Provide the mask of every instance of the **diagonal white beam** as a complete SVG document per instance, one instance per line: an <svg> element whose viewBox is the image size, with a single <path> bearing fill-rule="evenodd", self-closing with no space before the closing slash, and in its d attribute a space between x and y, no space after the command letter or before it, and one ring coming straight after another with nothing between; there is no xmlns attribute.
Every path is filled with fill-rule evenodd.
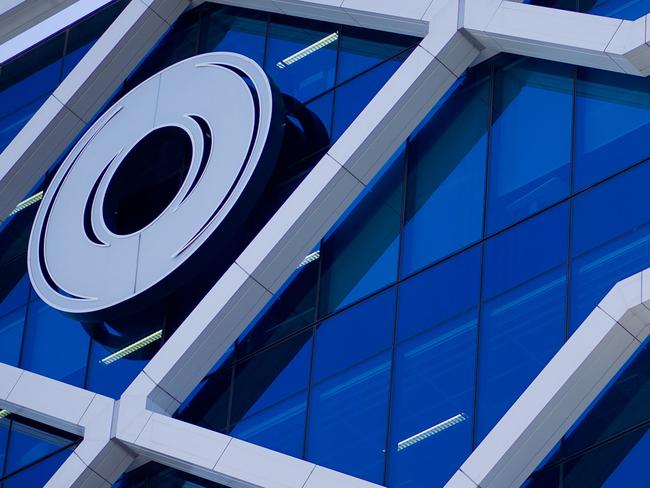
<svg viewBox="0 0 650 488"><path fill-rule="evenodd" d="M447 484L445 488L513 488L521 486L567 431L584 412L625 363L641 345L650 333L650 269L618 282L508 411Z"/></svg>

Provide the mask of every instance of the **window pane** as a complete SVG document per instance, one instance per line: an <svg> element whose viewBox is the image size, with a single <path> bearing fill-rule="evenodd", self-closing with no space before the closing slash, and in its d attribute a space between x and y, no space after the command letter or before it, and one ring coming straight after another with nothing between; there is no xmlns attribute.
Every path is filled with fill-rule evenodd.
<svg viewBox="0 0 650 488"><path fill-rule="evenodd" d="M400 211L402 203L403 161L403 148L397 154L384 170L358 198L352 208L344 215L323 242L321 253L322 269L320 288L320 317L353 302L395 281L397 277L397 267L399 247Z"/></svg>
<svg viewBox="0 0 650 488"><path fill-rule="evenodd" d="M10 474L55 452L64 447L71 445L74 441L60 436L14 420L11 423L7 456L7 461L5 467L5 473Z"/></svg>
<svg viewBox="0 0 650 488"><path fill-rule="evenodd" d="M0 317L0 362L9 364L14 366L18 365L20 354L22 337L24 328L25 316L25 307Z"/></svg>
<svg viewBox="0 0 650 488"><path fill-rule="evenodd" d="M303 19L297 20L273 17L270 27L268 45L268 54L265 68L270 77L274 80L282 92L304 102L321 94L334 86L338 40L338 32L335 27Z"/></svg>
<svg viewBox="0 0 650 488"><path fill-rule="evenodd" d="M579 0L580 7L580 11L598 15L602 15L629 20L636 20L650 12L650 1L646 0Z"/></svg>
<svg viewBox="0 0 650 488"><path fill-rule="evenodd" d="M325 321L319 326L316 336L316 350L314 360L314 381L317 382L343 369L358 363L374 355L391 347L393 339L395 310L395 289L391 289Z"/></svg>
<svg viewBox="0 0 650 488"><path fill-rule="evenodd" d="M409 279L400 285L398 325L398 337L400 341L415 334L446 322L459 316L476 307L479 299L481 255L481 247L475 247L469 250Z"/></svg>
<svg viewBox="0 0 650 488"><path fill-rule="evenodd" d="M1 119L0 120L0 151L7 147L14 138L42 105L48 97L46 96L41 96L10 113Z"/></svg>
<svg viewBox="0 0 650 488"><path fill-rule="evenodd" d="M232 405L231 423L235 423L302 390L308 387L312 350L311 329L284 341L272 348L257 354L253 357L240 363L236 364Z"/></svg>
<svg viewBox="0 0 650 488"><path fill-rule="evenodd" d="M71 319L47 305L40 299L31 303L27 321L21 366L30 371L77 386L83 386L89 349L89 337L79 322Z"/></svg>
<svg viewBox="0 0 650 488"><path fill-rule="evenodd" d="M386 353L313 387L309 424L307 457L311 461L339 471L377 483L381 483L383 479L388 405L388 392L390 376L390 354Z"/></svg>
<svg viewBox="0 0 650 488"><path fill-rule="evenodd" d="M389 483L393 487L443 486L471 452L473 417L477 313L473 311L437 327L430 332L407 342L397 349L391 418L392 424L392 436L390 448Z"/></svg>
<svg viewBox="0 0 650 488"><path fill-rule="evenodd" d="M483 217L487 139L488 85L484 81L475 86L460 89L443 105L409 145L409 171L408 175L402 268L402 274L408 274L452 252L481 238L483 227Z"/></svg>
<svg viewBox="0 0 650 488"><path fill-rule="evenodd" d="M648 157L650 153L646 145L650 132L650 85L647 79L595 70L580 70L577 84L575 148L575 184L577 189L583 188L619 170Z"/></svg>
<svg viewBox="0 0 650 488"><path fill-rule="evenodd" d="M574 202L572 244L573 256L571 282L571 331L575 330L616 282L650 266L650 227L648 223L650 212L650 200L646 196L647 188L650 183L650 164L646 163L634 169L602 184L575 198Z"/></svg>
<svg viewBox="0 0 650 488"><path fill-rule="evenodd" d="M495 81L494 105L488 198L488 230L492 232L544 208L569 194L573 77L573 67L544 61L522 59L497 69Z"/></svg>
<svg viewBox="0 0 650 488"><path fill-rule="evenodd" d="M307 394L306 391L238 422L230 431L231 436L296 457L302 457L303 452Z"/></svg>
<svg viewBox="0 0 650 488"><path fill-rule="evenodd" d="M38 487L46 486L46 484L56 471L65 461L71 454L71 449L64 449L40 462L3 480L2 484L2 488L15 488Z"/></svg>
<svg viewBox="0 0 650 488"><path fill-rule="evenodd" d="M0 479L2 478L4 471L5 462L7 450L7 442L8 440L11 422L7 417L0 419Z"/></svg>
<svg viewBox="0 0 650 488"><path fill-rule="evenodd" d="M480 334L477 442L480 442L554 355L564 342L566 309L566 256L568 244L568 205L561 205L490 240L486 245L484 287L486 301L482 310Z"/></svg>

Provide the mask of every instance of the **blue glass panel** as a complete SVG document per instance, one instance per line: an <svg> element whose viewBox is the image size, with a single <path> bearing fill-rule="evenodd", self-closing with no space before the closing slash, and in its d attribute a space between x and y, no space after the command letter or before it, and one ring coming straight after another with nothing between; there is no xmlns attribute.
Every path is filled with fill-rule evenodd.
<svg viewBox="0 0 650 488"><path fill-rule="evenodd" d="M0 479L1 481L4 472L4 468L7 450L7 442L8 440L11 422L8 418L0 419ZM0 487L2 484L0 480Z"/></svg>
<svg viewBox="0 0 650 488"><path fill-rule="evenodd" d="M574 257L572 263L570 325L574 331L616 282L650 266L650 227L647 223L650 218L650 200L645 196L650 179L650 165L646 163L618 176L579 196L574 199L572 247Z"/></svg>
<svg viewBox="0 0 650 488"><path fill-rule="evenodd" d="M61 78L62 60L64 44L64 34L60 34L41 45L36 49L31 50L3 66L0 75L0 116L5 116L15 112L34 100L50 94L58 85Z"/></svg>
<svg viewBox="0 0 650 488"><path fill-rule="evenodd" d="M304 435L306 416L307 391L293 397L252 416L246 418L237 423L230 431L231 436L296 457L301 457L303 453Z"/></svg>
<svg viewBox="0 0 650 488"><path fill-rule="evenodd" d="M409 279L400 285L398 327L398 337L400 341L417 333L428 329L460 316L476 306L479 299L481 255L481 247L475 247L469 250Z"/></svg>
<svg viewBox="0 0 650 488"><path fill-rule="evenodd" d="M586 12L598 15L602 15L629 20L635 20L650 12L650 1L646 0L579 0L580 11Z"/></svg>
<svg viewBox="0 0 650 488"><path fill-rule="evenodd" d="M3 117L0 121L0 150L3 150L7 146L41 106L48 96L41 96L21 107Z"/></svg>
<svg viewBox="0 0 650 488"><path fill-rule="evenodd" d="M21 361L21 367L40 374L78 386L83 386L90 339L80 323L68 318L39 299L31 303L27 321L26 330Z"/></svg>
<svg viewBox="0 0 650 488"><path fill-rule="evenodd" d="M236 364L231 419L231 423L237 423L240 419L249 416L298 392L308 387L312 348L311 329L282 342L276 346L257 354L251 358Z"/></svg>
<svg viewBox="0 0 650 488"><path fill-rule="evenodd" d="M248 11L226 7L222 7L207 16L205 29L202 33L201 52L223 51L237 52L256 61L259 65L263 65L268 19L268 14L262 12Z"/></svg>
<svg viewBox="0 0 650 488"><path fill-rule="evenodd" d="M94 392L117 399L131 382L144 367L149 360L141 359L141 355L145 350L152 354L158 348L159 344L158 342L151 344L144 349L140 349L138 354L132 354L106 364L101 360L107 358L117 350L111 349L94 340L92 342L86 387Z"/></svg>
<svg viewBox="0 0 650 488"><path fill-rule="evenodd" d="M63 449L55 454L31 466L27 469L21 471L9 477L2 481L2 488L12 488L43 487L56 471L65 461L71 454L71 449Z"/></svg>
<svg viewBox="0 0 650 488"><path fill-rule="evenodd" d="M568 205L560 205L488 241L486 246L484 284L485 296L490 299L483 305L480 332L477 432L478 442L485 436L563 344L565 335L566 301L566 256L568 244Z"/></svg>
<svg viewBox="0 0 650 488"><path fill-rule="evenodd" d="M27 274L24 274L22 278L9 290L5 290L3 289L0 295L0 315L3 315L25 305L26 304L30 286L29 285L29 278Z"/></svg>
<svg viewBox="0 0 650 488"><path fill-rule="evenodd" d="M276 83L282 92L304 102L316 97L334 86L338 40L336 27L314 22L305 19L273 18L269 29L268 50L265 69L269 75Z"/></svg>
<svg viewBox="0 0 650 488"><path fill-rule="evenodd" d="M392 422L389 469L389 486L394 487L443 486L467 457L471 451L473 418L477 313L473 311L435 328L430 332L404 343L397 351L394 378Z"/></svg>
<svg viewBox="0 0 650 488"><path fill-rule="evenodd" d="M21 345L25 319L25 306L0 318L0 362L9 364L14 366L18 365L20 355Z"/></svg>
<svg viewBox="0 0 650 488"><path fill-rule="evenodd" d="M409 170L407 188L402 266L402 274L408 274L452 252L481 238L483 229L485 173L487 142L488 83L482 82L478 86L462 87L443 105L409 145Z"/></svg>
<svg viewBox="0 0 650 488"><path fill-rule="evenodd" d="M647 430L650 426L646 425L614 441L603 445L564 465L564 473L563 488L599 487L606 488L621 488L650 486L650 470L648 470L648 452L650 452L650 435Z"/></svg>
<svg viewBox="0 0 650 488"><path fill-rule="evenodd" d="M404 171L402 148L385 169L357 199L352 208L344 215L323 242L321 251L322 267L319 310L321 316L353 302L395 281L397 277L397 268L399 248L400 215Z"/></svg>
<svg viewBox="0 0 650 488"><path fill-rule="evenodd" d="M337 83L345 81L377 65L387 59L397 57L396 62L400 63L407 56L409 51L403 52L409 47L417 45L418 39L400 35L394 35L387 32L380 32L343 26L341 34L338 64Z"/></svg>
<svg viewBox="0 0 650 488"><path fill-rule="evenodd" d="M577 85L575 143L575 180L576 189L580 189L632 164L647 158L650 154L646 144L650 134L650 84L647 79L597 70L580 70Z"/></svg>
<svg viewBox="0 0 650 488"><path fill-rule="evenodd" d="M495 87L488 198L488 230L492 232L542 209L569 194L573 79L573 68L565 65L536 60L518 60L496 70Z"/></svg>
<svg viewBox="0 0 650 488"><path fill-rule="evenodd" d="M534 473L522 486L522 488L559 488L562 486L560 481L561 475L561 471L559 465L546 470Z"/></svg>
<svg viewBox="0 0 650 488"><path fill-rule="evenodd" d="M380 484L383 478L388 405L388 394L391 358L387 352L313 387L312 391L309 424L307 455L308 459L318 464Z"/></svg>
<svg viewBox="0 0 650 488"><path fill-rule="evenodd" d="M345 368L349 367L391 347L394 333L395 301L396 294L395 289L391 289L358 305L338 314L322 323L319 327L316 334L316 348L314 358L314 381L317 382Z"/></svg>
<svg viewBox="0 0 650 488"><path fill-rule="evenodd" d="M397 58L386 62L378 66L358 77L340 86L336 89L335 108L333 130L333 135L335 139L341 135L358 115L368 104L379 90L384 86L386 82L399 67L401 63Z"/></svg>
<svg viewBox="0 0 650 488"><path fill-rule="evenodd" d="M23 424L12 420L7 453L7 458L5 466L5 473L10 474L51 454L59 450L64 447L71 445L73 441L59 436L53 433L44 431L30 425Z"/></svg>

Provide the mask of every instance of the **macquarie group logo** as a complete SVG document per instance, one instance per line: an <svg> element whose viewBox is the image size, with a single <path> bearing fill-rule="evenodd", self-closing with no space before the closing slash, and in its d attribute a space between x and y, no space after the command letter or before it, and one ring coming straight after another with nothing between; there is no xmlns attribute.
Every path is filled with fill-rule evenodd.
<svg viewBox="0 0 650 488"><path fill-rule="evenodd" d="M282 98L259 66L248 58L232 53L212 53L191 58L175 64L143 82L116 103L95 122L65 159L50 185L37 214L29 243L28 266L34 288L45 302L64 312L92 318L158 296L182 282L183 272L205 265L206 242L231 239L241 221L247 217L272 172L282 144L285 114ZM219 245L209 247L213 255Z"/></svg>

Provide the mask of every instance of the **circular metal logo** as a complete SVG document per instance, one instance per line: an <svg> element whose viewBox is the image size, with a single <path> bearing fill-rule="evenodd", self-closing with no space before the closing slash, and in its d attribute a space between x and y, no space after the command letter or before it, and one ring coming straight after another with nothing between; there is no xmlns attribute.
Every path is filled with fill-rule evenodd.
<svg viewBox="0 0 650 488"><path fill-rule="evenodd" d="M35 290L44 301L62 311L75 314L93 314L135 299L153 290L189 260L214 233L245 217L252 205L246 199L256 199L260 192L253 187L265 184L278 154L282 130L281 101L262 69L252 60L234 53L211 53L181 61L143 82L116 103L94 123L66 158L50 185L38 211L30 239L28 254L29 273Z"/></svg>

